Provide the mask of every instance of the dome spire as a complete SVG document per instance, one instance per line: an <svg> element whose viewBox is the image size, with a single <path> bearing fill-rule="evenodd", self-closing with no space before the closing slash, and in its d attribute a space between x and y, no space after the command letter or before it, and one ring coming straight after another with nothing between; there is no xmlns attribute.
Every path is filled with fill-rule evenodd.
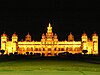
<svg viewBox="0 0 100 75"><path fill-rule="evenodd" d="M1 35L7 37L7 34L5 32Z"/></svg>
<svg viewBox="0 0 100 75"><path fill-rule="evenodd" d="M49 23L49 27L51 27L50 21Z"/></svg>
<svg viewBox="0 0 100 75"><path fill-rule="evenodd" d="M72 33L71 31L68 37L68 41L74 41L74 35L73 37Z"/></svg>
<svg viewBox="0 0 100 75"><path fill-rule="evenodd" d="M48 32L52 33L52 28L50 22L47 28L47 32L50 33Z"/></svg>
<svg viewBox="0 0 100 75"><path fill-rule="evenodd" d="M14 32L12 36L14 37L17 36L16 32Z"/></svg>

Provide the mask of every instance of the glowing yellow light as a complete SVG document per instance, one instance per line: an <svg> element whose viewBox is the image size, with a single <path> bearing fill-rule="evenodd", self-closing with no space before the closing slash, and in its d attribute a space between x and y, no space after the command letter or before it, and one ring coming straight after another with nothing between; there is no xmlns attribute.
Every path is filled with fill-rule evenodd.
<svg viewBox="0 0 100 75"><path fill-rule="evenodd" d="M68 36L68 42L67 40L65 41L58 41L57 35L56 33L53 35L51 24L49 22L47 29L47 31L46 36L43 32L42 36L41 41L31 41L31 34L30 36L29 31L25 38L25 42L24 40L22 41L18 41L18 37L16 33L13 34L12 39L11 41L7 40L8 38L8 37L4 32L3 35L1 37L1 50L6 50L4 51L8 54L11 53L18 52L18 54L26 54L26 52L32 53L35 54L33 53L38 53L43 54L43 52L45 56L48 56L48 54L52 56L56 55L54 54L58 55L60 53L68 52L73 54L78 53L82 53L82 50L86 50L88 51L87 54L98 54L98 37L96 33L93 34L92 39L92 41L90 38L90 41L86 33L83 33L82 38L81 36L81 41L74 41L74 37L72 33L70 31L70 34Z"/></svg>
<svg viewBox="0 0 100 75"><path fill-rule="evenodd" d="M49 22L49 27L51 27L51 24Z"/></svg>

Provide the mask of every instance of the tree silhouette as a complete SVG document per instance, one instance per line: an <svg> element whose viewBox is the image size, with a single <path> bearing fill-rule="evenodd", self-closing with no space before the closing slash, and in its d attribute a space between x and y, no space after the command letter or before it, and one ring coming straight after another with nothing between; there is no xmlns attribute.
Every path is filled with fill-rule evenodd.
<svg viewBox="0 0 100 75"><path fill-rule="evenodd" d="M81 51L85 54L84 55L89 51L86 50Z"/></svg>
<svg viewBox="0 0 100 75"><path fill-rule="evenodd" d="M29 55L29 52L26 52L27 55Z"/></svg>
<svg viewBox="0 0 100 75"><path fill-rule="evenodd" d="M0 50L0 53L3 55L5 51L6 50Z"/></svg>

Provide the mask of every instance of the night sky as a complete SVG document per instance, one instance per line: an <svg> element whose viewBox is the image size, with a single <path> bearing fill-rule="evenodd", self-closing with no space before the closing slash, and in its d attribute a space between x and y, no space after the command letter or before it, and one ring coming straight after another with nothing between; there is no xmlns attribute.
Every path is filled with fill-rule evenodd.
<svg viewBox="0 0 100 75"><path fill-rule="evenodd" d="M8 35L10 39L12 35L15 31L18 35L19 37L19 41L20 39L24 39L25 36L29 31L32 36L32 39L35 40L40 41L42 33L46 33L47 27L49 22L50 22L53 28L53 32L56 33L57 33L59 40L67 40L67 37L71 31L74 36L76 41L77 40L81 40L81 36L83 32L87 32L89 39L94 32L96 32L100 37L100 27L99 29L100 21L100 9L99 2L94 1L92 2L91 0L91 2L87 0L82 2L83 1L77 0L78 1L70 0L36 0L28 1L30 0L25 1L21 1L19 2L16 0L2 0L0 3L0 35L4 32L8 34Z"/></svg>

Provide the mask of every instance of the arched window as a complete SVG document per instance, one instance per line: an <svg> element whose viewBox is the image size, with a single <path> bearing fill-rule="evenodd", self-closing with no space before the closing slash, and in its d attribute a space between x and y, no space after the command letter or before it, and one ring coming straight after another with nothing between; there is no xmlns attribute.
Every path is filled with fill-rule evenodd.
<svg viewBox="0 0 100 75"><path fill-rule="evenodd" d="M53 49L56 51L56 48Z"/></svg>
<svg viewBox="0 0 100 75"><path fill-rule="evenodd" d="M39 48L39 51L41 51L41 48Z"/></svg>
<svg viewBox="0 0 100 75"><path fill-rule="evenodd" d="M43 48L43 51L45 51L45 48Z"/></svg>
<svg viewBox="0 0 100 75"><path fill-rule="evenodd" d="M31 51L33 51L33 48L31 46Z"/></svg>
<svg viewBox="0 0 100 75"><path fill-rule="evenodd" d="M35 51L38 51L38 48L36 48Z"/></svg>
<svg viewBox="0 0 100 75"><path fill-rule="evenodd" d="M64 51L64 48L61 48L61 51Z"/></svg>
<svg viewBox="0 0 100 75"><path fill-rule="evenodd" d="M48 48L48 51L51 51L51 48Z"/></svg>

